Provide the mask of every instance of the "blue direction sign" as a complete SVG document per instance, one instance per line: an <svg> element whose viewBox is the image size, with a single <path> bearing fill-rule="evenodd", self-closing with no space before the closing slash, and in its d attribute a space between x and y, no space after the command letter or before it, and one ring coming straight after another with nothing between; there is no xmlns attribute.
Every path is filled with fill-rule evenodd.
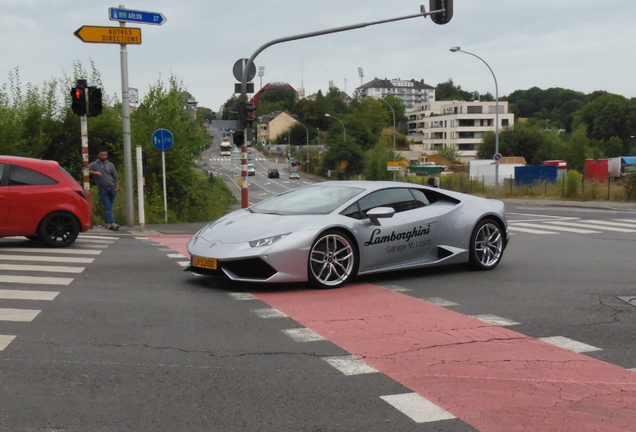
<svg viewBox="0 0 636 432"><path fill-rule="evenodd" d="M174 138L171 132L165 129L158 129L153 133L152 138L152 143L154 147L161 151L165 151L171 148L174 142Z"/></svg>
<svg viewBox="0 0 636 432"><path fill-rule="evenodd" d="M119 21L140 23L158 25L163 25L167 20L165 16L160 13L116 8L115 8L109 8L109 19L113 21Z"/></svg>

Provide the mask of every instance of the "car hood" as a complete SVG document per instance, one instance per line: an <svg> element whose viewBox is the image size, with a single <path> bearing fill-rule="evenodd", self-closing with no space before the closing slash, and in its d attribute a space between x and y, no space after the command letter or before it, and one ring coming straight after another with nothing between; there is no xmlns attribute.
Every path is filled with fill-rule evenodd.
<svg viewBox="0 0 636 432"><path fill-rule="evenodd" d="M197 235L207 241L214 242L219 241L226 244L233 243L242 243L281 234L286 234L297 231L314 230L324 226L326 219L332 217L328 215L283 215L252 213L244 208L231 213L211 223L202 229Z"/></svg>

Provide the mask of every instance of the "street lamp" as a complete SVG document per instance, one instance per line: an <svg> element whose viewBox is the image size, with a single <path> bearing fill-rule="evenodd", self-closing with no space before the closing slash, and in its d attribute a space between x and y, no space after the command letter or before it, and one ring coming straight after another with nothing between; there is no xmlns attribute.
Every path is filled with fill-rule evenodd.
<svg viewBox="0 0 636 432"><path fill-rule="evenodd" d="M396 160L396 119L395 112L393 108L389 102L388 102L383 98L377 98L375 99L380 100L384 102L388 105L391 110L393 117L393 162L397 161ZM396 173L397 172L393 171L393 181L397 180L396 179Z"/></svg>
<svg viewBox="0 0 636 432"><path fill-rule="evenodd" d="M475 57L482 61L486 65L490 71L493 77L495 85L496 112L495 127L495 131L496 135L495 140L495 154L499 154L499 111L498 90L498 86L496 77L492 69L485 60L478 56L474 54L460 49L460 47L453 47L449 49L452 52L461 52ZM499 162L497 159L495 162L495 194L498 195L499 183Z"/></svg>
<svg viewBox="0 0 636 432"><path fill-rule="evenodd" d="M298 121L297 122L305 128L306 132L306 144L307 150L306 148L307 154L306 161L307 173L309 173L309 134L308 129L302 122Z"/></svg>
<svg viewBox="0 0 636 432"><path fill-rule="evenodd" d="M341 124L343 128L343 139L345 143L346 141L346 132L344 123L338 118L334 116L329 114L330 113L326 113L325 115L326 117L330 117L335 119L339 121Z"/></svg>

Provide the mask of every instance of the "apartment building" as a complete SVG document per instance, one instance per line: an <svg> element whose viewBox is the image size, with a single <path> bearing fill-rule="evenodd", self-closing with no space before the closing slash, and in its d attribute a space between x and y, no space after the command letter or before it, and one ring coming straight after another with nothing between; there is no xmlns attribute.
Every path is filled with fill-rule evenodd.
<svg viewBox="0 0 636 432"><path fill-rule="evenodd" d="M355 91L355 97L361 99L365 97L382 98L388 95L394 96L400 99L404 104L407 110L415 107L416 105L435 100L435 87L425 84L423 80L418 81L413 79L409 80L395 79L382 79L374 78L373 80L359 87Z"/></svg>
<svg viewBox="0 0 636 432"><path fill-rule="evenodd" d="M432 101L417 105L412 109L407 111L409 140L411 141L411 152L426 154L434 154L440 149L446 147L453 147L458 153L461 161L466 163L476 157L479 146L482 142L484 134L489 131L495 131L496 111L496 102L439 101ZM508 112L508 102L499 101L499 126L500 130L514 124L514 114Z"/></svg>
<svg viewBox="0 0 636 432"><path fill-rule="evenodd" d="M257 142L264 145L269 143L280 135L285 132L295 124L298 121L287 112L276 111L264 116L259 117Z"/></svg>

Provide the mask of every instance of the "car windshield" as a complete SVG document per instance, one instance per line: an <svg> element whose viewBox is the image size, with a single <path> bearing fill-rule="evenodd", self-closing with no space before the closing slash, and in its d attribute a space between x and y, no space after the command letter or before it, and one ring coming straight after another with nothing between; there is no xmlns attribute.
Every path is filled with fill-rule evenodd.
<svg viewBox="0 0 636 432"><path fill-rule="evenodd" d="M257 213L287 215L322 214L329 214L353 197L364 191L364 189L344 186L325 186L321 185L298 188L270 198L249 207L250 212Z"/></svg>

